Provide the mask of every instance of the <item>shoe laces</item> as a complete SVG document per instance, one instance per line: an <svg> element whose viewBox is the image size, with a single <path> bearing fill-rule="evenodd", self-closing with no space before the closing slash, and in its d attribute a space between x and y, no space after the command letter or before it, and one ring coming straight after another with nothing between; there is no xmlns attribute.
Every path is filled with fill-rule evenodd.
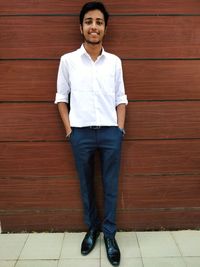
<svg viewBox="0 0 200 267"><path fill-rule="evenodd" d="M107 242L109 248L111 246L115 248L116 248L116 243L114 238L107 238Z"/></svg>

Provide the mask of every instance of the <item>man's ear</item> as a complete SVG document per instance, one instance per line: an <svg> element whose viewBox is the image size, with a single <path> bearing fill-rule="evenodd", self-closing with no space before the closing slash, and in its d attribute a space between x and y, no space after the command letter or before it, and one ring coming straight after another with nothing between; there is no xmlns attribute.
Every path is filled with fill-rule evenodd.
<svg viewBox="0 0 200 267"><path fill-rule="evenodd" d="M80 25L80 31L82 35L83 33L83 28L81 24Z"/></svg>

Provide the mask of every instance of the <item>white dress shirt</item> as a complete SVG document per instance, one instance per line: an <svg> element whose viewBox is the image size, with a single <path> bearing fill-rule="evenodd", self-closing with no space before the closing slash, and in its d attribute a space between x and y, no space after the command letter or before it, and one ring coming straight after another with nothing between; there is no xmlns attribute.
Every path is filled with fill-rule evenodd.
<svg viewBox="0 0 200 267"><path fill-rule="evenodd" d="M116 107L122 103L127 104L128 102L125 93L121 62L121 61L118 57L103 50L101 54L94 63L82 44L82 47L73 52L65 54L61 58L58 72L57 85L57 91L55 101L55 103L64 102L69 103L69 92L70 94L70 107L69 118L71 127L103 126L117 126L117 118Z"/></svg>

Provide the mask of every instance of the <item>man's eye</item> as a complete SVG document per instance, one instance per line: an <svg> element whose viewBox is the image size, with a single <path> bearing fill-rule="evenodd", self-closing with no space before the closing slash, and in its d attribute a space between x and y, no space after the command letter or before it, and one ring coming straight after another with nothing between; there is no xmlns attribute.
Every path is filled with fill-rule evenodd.
<svg viewBox="0 0 200 267"><path fill-rule="evenodd" d="M97 21L97 25L99 25L99 26L103 24L103 22L101 21Z"/></svg>
<svg viewBox="0 0 200 267"><path fill-rule="evenodd" d="M89 25L93 22L88 20L84 22L86 23L85 24Z"/></svg>

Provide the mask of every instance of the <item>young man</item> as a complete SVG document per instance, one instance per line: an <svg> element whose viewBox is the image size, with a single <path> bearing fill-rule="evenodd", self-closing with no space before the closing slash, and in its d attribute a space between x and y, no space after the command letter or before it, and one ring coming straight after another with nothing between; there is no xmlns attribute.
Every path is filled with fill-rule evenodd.
<svg viewBox="0 0 200 267"><path fill-rule="evenodd" d="M64 126L66 133L66 138L70 141L72 148L79 177L84 210L84 216L88 229L81 245L81 251L82 255L87 255L94 247L101 230L103 231L105 244L108 258L112 265L118 266L120 262L120 251L115 238L116 230L116 212L119 170L122 138L124 134L125 108L128 102L125 94L121 63L121 60L115 55L105 52L102 46L102 42L106 32L109 15L102 3L94 1L86 3L82 8L80 15L80 31L83 37L83 43L80 49L62 56L59 67L57 85L57 91L55 103L58 103L58 107ZM102 224L98 217L95 203L94 180L94 156L97 149L100 155L101 169L104 193L104 216ZM69 98L70 93L70 108L68 108Z"/></svg>

